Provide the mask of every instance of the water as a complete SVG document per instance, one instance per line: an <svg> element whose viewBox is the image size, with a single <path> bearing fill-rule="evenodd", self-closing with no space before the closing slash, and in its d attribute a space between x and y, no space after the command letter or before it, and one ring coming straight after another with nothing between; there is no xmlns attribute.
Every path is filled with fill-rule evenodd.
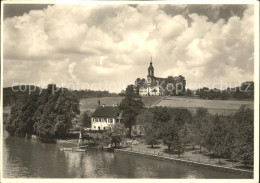
<svg viewBox="0 0 260 183"><path fill-rule="evenodd" d="M4 132L3 147L3 178L30 178L34 177L47 178L249 178L244 175L234 173L230 173L223 171L211 170L207 168L189 166L149 159L126 154L106 152L94 149L88 149L87 152L77 152L61 151L60 148L69 146L65 143L53 144L47 144L40 142L36 139L27 139L8 136L7 132Z"/></svg>

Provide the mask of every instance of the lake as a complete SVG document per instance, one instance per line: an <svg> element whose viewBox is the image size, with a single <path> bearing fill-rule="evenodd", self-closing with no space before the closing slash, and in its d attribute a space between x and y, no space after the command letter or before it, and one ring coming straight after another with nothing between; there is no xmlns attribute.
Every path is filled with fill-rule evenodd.
<svg viewBox="0 0 260 183"><path fill-rule="evenodd" d="M60 149L64 147L68 147L73 145L66 143L48 144L40 142L36 139L27 139L8 136L8 132L4 131L3 146L3 177L6 178L82 178L215 178L251 178L244 175L235 173L231 173L223 171L213 170L201 167L196 167L174 163L155 160L119 153L106 152L95 149L89 149L85 152L79 152L61 151Z"/></svg>

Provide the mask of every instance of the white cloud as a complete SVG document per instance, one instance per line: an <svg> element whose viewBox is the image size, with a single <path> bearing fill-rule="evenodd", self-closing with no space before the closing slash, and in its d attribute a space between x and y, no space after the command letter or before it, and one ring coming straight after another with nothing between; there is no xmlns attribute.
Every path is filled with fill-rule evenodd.
<svg viewBox="0 0 260 183"><path fill-rule="evenodd" d="M224 18L212 23L206 16L191 12L186 18L183 14L171 15L162 10L168 5L159 6L155 5L139 5L135 8L127 5L54 5L42 10L32 11L19 17L8 18L4 19L4 86L11 86L13 82L38 83L44 87L50 82L61 83L98 83L105 80L109 83L116 83L131 84L138 77L146 77L150 57L153 56L156 76L181 75L186 77L188 88L191 83L216 82L222 80L226 82L253 80L253 31L254 21L253 6L248 6L241 18L233 14L226 22ZM111 90L117 92L123 90L122 86ZM187 13L188 9L184 6L178 9ZM100 89L94 87L90 89Z"/></svg>

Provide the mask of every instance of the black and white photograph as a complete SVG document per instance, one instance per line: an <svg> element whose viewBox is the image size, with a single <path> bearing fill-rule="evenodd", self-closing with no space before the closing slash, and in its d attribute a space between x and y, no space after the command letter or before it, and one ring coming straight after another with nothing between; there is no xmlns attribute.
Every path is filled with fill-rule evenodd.
<svg viewBox="0 0 260 183"><path fill-rule="evenodd" d="M128 179L175 180L214 179L219 181L223 179L258 182L259 176L259 18L259 1L241 1L219 4L215 1L207 3L172 1L112 1L58 2L30 1L26 2L6 1L1 3L1 162L1 183L20 179L24 180L52 178L66 180Z"/></svg>

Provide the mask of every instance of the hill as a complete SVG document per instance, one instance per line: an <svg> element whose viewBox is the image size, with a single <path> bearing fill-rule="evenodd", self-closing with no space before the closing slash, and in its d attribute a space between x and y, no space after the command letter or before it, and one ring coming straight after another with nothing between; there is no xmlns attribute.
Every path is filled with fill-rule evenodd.
<svg viewBox="0 0 260 183"><path fill-rule="evenodd" d="M173 96L169 97L166 97L156 104L155 106L160 106L179 107L186 108L192 112L195 112L198 107L200 107L207 108L210 113L213 114L223 114L225 115L230 114L235 112L239 109L241 105L245 105L250 108L254 110L254 101L236 100L206 100L198 98L180 97Z"/></svg>
<svg viewBox="0 0 260 183"><path fill-rule="evenodd" d="M87 110L91 110L89 111L94 112L97 107L99 106L98 101L99 99L100 101L100 105L106 104L104 105L108 106L119 105L121 101L123 98L124 97L119 97L119 96L117 97L106 97L96 98L98 97L94 98L82 98L80 101L80 109L81 113Z"/></svg>
<svg viewBox="0 0 260 183"><path fill-rule="evenodd" d="M119 105L121 101L124 97L123 97L117 96L119 97L104 97L96 98L98 97L92 98L82 98L80 101L80 111L83 112L87 110L89 110L92 112L94 112L97 107L99 106L98 101L99 99L100 101L100 105L106 104L104 105L108 106ZM151 96L149 97L142 97L142 100L144 104L146 107L151 106L164 97L162 96Z"/></svg>

